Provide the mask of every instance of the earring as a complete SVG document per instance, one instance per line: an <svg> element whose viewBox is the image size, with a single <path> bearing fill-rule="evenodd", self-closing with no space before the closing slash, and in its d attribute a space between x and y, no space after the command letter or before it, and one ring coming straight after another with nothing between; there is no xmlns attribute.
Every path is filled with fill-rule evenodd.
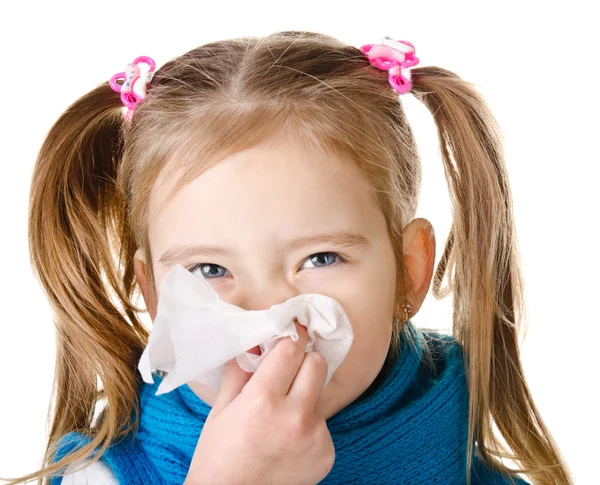
<svg viewBox="0 0 600 485"><path fill-rule="evenodd" d="M412 310L412 306L409 304L408 303L404 303L403 305L402 303L402 308L405 314L405 319L403 323L406 324L408 321L410 317L410 314Z"/></svg>

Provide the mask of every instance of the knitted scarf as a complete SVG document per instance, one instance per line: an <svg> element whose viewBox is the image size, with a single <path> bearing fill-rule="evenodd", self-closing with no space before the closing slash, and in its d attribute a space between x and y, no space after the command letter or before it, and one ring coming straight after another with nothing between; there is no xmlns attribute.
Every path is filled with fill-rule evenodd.
<svg viewBox="0 0 600 485"><path fill-rule="evenodd" d="M326 420L335 448L335 463L329 474L319 483L323 485L340 484L451 485L466 484L466 468L468 397L461 347L451 336L418 329L409 320L401 331L400 350L381 383L367 397L355 401ZM155 384L140 383L140 414L138 431L127 439L110 446L101 458L111 468L120 484L182 484L186 478L195 448L211 407L197 396L186 384L166 394L154 396L162 379L154 374ZM473 453L472 484L498 485L514 483L511 479L490 468ZM64 435L56 461L90 439L86 436L74 432ZM421 363L424 345L430 347L437 371L432 374ZM62 477L53 477L51 485L60 485ZM526 485L526 481L513 477L515 484ZM416 347L410 344L409 332L417 343Z"/></svg>

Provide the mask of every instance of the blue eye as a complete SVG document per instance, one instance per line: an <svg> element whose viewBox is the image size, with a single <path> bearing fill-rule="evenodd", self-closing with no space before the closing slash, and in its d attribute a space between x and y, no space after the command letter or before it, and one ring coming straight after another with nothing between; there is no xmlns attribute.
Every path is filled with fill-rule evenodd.
<svg viewBox="0 0 600 485"><path fill-rule="evenodd" d="M316 253L308 258L307 257L307 261L311 261L311 263L316 265L316 267L321 267L328 266L332 265L326 263L322 265L318 265L319 258L320 260L322 256L332 256L332 255L338 258L340 262L345 262L345 261L338 253L332 252L322 252L320 253ZM335 259L336 258L324 258L325 260L330 259L328 260Z"/></svg>
<svg viewBox="0 0 600 485"><path fill-rule="evenodd" d="M215 272L211 272L211 267L213 268L226 269L219 265L214 264L210 263L200 263L194 266L188 270L193 273L199 268L203 277L209 279L217 278L223 276L223 274L219 274L218 270L216 275Z"/></svg>
<svg viewBox="0 0 600 485"><path fill-rule="evenodd" d="M319 252L321 253L316 253L308 257L305 261L309 261L316 267L323 267L330 266L336 262L336 257L339 262L344 263L348 261L339 254L334 252ZM222 270L229 272L222 266L211 263L199 263L187 269L193 273L199 269L203 277L210 279L220 278L225 275ZM321 265L323 258L326 261ZM211 269L217 269L217 271L211 271ZM301 268L305 265L303 264Z"/></svg>

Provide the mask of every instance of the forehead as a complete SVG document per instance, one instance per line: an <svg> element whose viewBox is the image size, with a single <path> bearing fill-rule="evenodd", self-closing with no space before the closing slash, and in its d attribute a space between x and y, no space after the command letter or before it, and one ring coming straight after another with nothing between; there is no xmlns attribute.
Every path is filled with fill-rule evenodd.
<svg viewBox="0 0 600 485"><path fill-rule="evenodd" d="M292 222L298 225L326 226L336 222L338 226L355 224L362 218L368 220L376 209L374 205L368 183L350 159L309 148L289 139L278 137L268 142L237 153L218 162L206 170L199 176L171 195L173 185L180 173L174 172L170 178L159 178L151 192L149 229L151 239L166 233L180 234L185 232L192 236L200 231L225 233L237 227L241 230L248 227L277 228L283 229Z"/></svg>

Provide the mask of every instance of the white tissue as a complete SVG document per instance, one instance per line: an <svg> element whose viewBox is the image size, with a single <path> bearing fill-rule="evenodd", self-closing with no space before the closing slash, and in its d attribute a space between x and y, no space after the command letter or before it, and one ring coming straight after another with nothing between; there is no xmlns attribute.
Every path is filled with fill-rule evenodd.
<svg viewBox="0 0 600 485"><path fill-rule="evenodd" d="M225 363L235 357L241 368L248 372L255 372L279 339L289 335L296 342L299 338L293 320L307 328L308 338L306 352L317 351L328 361L328 372L324 388L349 351L354 339L352 327L342 307L335 299L316 293L298 295L282 303L260 311L246 310L223 301L202 276L195 275L177 263L164 277L161 283L157 311L147 345L142 354L138 367L145 382L153 383L152 370L161 370L167 372L155 395L166 393L190 381L204 383L216 390L220 389ZM257 355L246 351L258 345L263 354Z"/></svg>

